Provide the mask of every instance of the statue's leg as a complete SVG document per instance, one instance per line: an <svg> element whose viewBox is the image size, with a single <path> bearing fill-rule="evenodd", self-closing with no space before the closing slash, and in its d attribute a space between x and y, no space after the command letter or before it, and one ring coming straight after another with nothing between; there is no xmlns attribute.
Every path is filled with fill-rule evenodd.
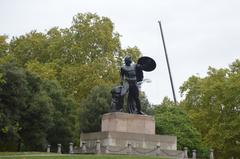
<svg viewBox="0 0 240 159"><path fill-rule="evenodd" d="M127 95L127 93L129 89L129 85L127 81L124 81L123 84L121 91L121 96L124 96L126 93Z"/></svg>
<svg viewBox="0 0 240 159"><path fill-rule="evenodd" d="M130 85L129 89L128 98L128 105L127 103L128 108L128 112L132 114L136 113L136 109L135 105L136 105L134 98L134 92L132 87Z"/></svg>
<svg viewBox="0 0 240 159"><path fill-rule="evenodd" d="M133 96L134 100L136 103L137 113L139 114L143 114L141 111L141 106L139 98L139 91L137 86L136 84L133 88Z"/></svg>
<svg viewBox="0 0 240 159"><path fill-rule="evenodd" d="M116 111L115 107L116 109L115 104L112 100L111 105L111 112L115 112Z"/></svg>

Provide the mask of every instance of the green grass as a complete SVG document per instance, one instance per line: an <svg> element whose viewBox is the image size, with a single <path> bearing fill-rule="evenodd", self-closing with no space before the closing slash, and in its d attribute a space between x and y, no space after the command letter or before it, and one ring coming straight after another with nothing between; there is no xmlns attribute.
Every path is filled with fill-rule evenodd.
<svg viewBox="0 0 240 159"><path fill-rule="evenodd" d="M15 155L32 155L37 154L35 155L40 154L49 154L49 153L43 152L0 152L0 156L4 156ZM51 154L55 154L53 153L51 153Z"/></svg>
<svg viewBox="0 0 240 159"><path fill-rule="evenodd" d="M138 156L120 155L74 155L64 154L60 155L55 153L50 153L32 152L0 152L0 158L3 159L168 159L166 158L155 157L145 156ZM48 156L43 156L46 155Z"/></svg>

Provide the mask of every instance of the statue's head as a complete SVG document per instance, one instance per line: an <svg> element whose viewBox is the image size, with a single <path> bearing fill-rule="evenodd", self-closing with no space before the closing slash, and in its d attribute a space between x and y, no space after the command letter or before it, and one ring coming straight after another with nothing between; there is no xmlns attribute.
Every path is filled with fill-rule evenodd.
<svg viewBox="0 0 240 159"><path fill-rule="evenodd" d="M124 61L127 66L130 66L132 62L132 60L131 56L127 55L126 57L125 55Z"/></svg>

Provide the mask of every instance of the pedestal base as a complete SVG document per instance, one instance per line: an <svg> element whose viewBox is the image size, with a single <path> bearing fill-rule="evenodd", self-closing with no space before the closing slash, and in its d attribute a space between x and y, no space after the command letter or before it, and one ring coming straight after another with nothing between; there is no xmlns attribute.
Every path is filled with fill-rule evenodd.
<svg viewBox="0 0 240 159"><path fill-rule="evenodd" d="M127 147L129 143L132 147L136 148L140 148L153 149L159 146L163 149L168 150L176 150L177 148L177 140L176 136L163 135L159 135L139 134L134 133L118 132L96 132L94 133L82 133L80 137L80 144L82 145L83 142L85 142L87 147L91 148L95 146L98 139L100 142L102 147L103 146L108 146Z"/></svg>
<svg viewBox="0 0 240 159"><path fill-rule="evenodd" d="M146 115L129 114L127 113L115 112L113 113L108 113L103 115L102 120L102 126L101 132L87 133L82 133L80 137L80 149L76 150L75 153L95 153L118 154L128 154L141 155L164 156L178 158L182 158L184 153L181 151L177 151L177 140L176 136L164 135L155 135L155 122L154 117Z"/></svg>

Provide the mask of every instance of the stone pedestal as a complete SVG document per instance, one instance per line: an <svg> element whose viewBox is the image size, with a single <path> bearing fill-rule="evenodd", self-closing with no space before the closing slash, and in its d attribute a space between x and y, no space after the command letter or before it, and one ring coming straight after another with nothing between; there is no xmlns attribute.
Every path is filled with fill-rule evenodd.
<svg viewBox="0 0 240 159"><path fill-rule="evenodd" d="M80 145L85 153L98 153L96 148L98 142L98 152L99 150L99 143L100 141L101 153L112 153L125 154L129 154L130 148L136 152L140 151L149 152L153 152L159 154L160 149L168 151L167 153L177 153L176 148L177 150L177 140L176 136L164 135L155 135L155 122L154 117L146 115L141 115L124 113L120 112L115 112L109 113L103 115L102 119L102 123L101 132L87 133L82 133L80 137ZM181 151L179 154L182 155Z"/></svg>
<svg viewBox="0 0 240 159"><path fill-rule="evenodd" d="M118 112L114 112L116 113L108 113L103 115L102 120L102 124L101 131L104 132L124 132L128 133L147 134L155 134L155 121L153 117L152 116L144 115L131 114Z"/></svg>
<svg viewBox="0 0 240 159"><path fill-rule="evenodd" d="M122 146L122 148L127 147L130 142L130 145L135 148L150 149L148 150L157 148L158 145L160 145L161 149L168 150L176 150L177 142L176 136L163 135L159 135L143 134L137 133L117 132L96 132L94 133L85 133L81 134L80 138L81 138L80 143L81 145L83 141L84 142L88 148L92 148L96 146L97 141L100 141L102 147L115 147L120 149Z"/></svg>

